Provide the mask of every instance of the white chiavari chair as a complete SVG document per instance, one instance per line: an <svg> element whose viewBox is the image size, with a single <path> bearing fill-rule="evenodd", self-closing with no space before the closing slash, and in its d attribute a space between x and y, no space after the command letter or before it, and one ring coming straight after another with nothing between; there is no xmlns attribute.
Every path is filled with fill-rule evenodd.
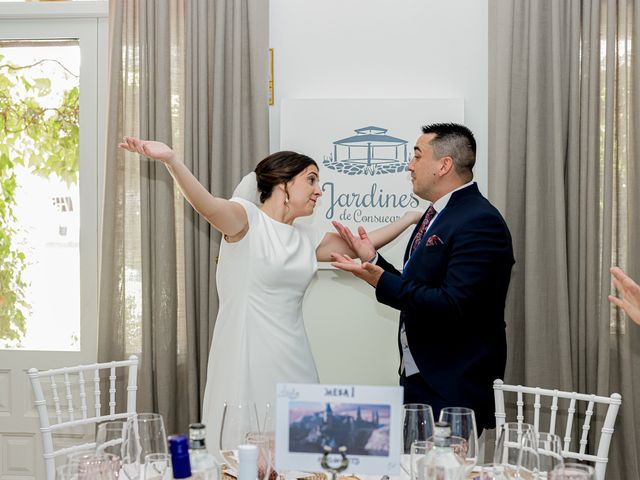
<svg viewBox="0 0 640 480"><path fill-rule="evenodd" d="M81 365L42 371L32 368L28 372L35 398L35 405L39 418L46 474L47 480L55 480L55 458L95 447L95 442L90 442L59 449L54 448L54 433L116 419L126 419L136 413L137 374L138 359L135 355L127 360L88 365ZM116 400L116 386L118 378L121 378L126 370L126 409L117 409ZM103 393L100 388L102 379L100 373L104 371L108 373L108 412L103 414L101 400Z"/></svg>
<svg viewBox="0 0 640 480"><path fill-rule="evenodd" d="M557 433L563 441L562 450L562 455L564 459L594 462L597 480L604 480L608 459L608 454L617 415L621 404L622 398L620 394L614 393L608 397L549 389L504 384L502 380L498 379L494 381L495 412L497 428L506 422L505 393L515 394L516 408L516 419L517 423L523 423L525 407L533 408L533 425L536 431L544 431L552 434ZM587 454L588 436L595 416L594 411L597 404L608 405L603 425L596 440L595 454ZM580 438L577 446L572 446L572 433L576 419L577 402L585 402L584 417ZM558 424L558 412L566 406L566 420L563 433ZM540 427L542 408L549 411L550 417L548 426Z"/></svg>

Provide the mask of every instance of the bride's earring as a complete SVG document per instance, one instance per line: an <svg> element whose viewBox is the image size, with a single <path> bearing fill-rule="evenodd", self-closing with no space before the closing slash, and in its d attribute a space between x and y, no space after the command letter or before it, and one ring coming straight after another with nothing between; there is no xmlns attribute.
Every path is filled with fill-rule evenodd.
<svg viewBox="0 0 640 480"><path fill-rule="evenodd" d="M284 200L285 207L287 204L288 206L289 201L289 197L287 193Z"/></svg>

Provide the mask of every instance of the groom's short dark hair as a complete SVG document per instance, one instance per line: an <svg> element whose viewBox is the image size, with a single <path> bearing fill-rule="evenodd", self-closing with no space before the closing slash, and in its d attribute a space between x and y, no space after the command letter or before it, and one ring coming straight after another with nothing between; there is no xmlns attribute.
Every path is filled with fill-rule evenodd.
<svg viewBox="0 0 640 480"><path fill-rule="evenodd" d="M454 167L458 175L465 176L472 175L472 170L475 164L476 158L476 142L473 134L470 129L463 125L452 123L436 123L421 127L423 134L434 134L435 136L430 143L437 158L441 158L445 156L449 156L453 159Z"/></svg>

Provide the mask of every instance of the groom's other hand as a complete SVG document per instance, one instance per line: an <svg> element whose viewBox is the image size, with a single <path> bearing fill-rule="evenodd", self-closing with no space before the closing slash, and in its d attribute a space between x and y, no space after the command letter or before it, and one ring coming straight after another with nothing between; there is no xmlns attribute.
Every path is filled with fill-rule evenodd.
<svg viewBox="0 0 640 480"><path fill-rule="evenodd" d="M384 271L381 267L367 262L363 263L359 263L352 259L347 255L342 255L338 253L332 253L331 255L334 260L331 264L333 267L352 273L357 277L365 281L375 288L377 285L380 278Z"/></svg>

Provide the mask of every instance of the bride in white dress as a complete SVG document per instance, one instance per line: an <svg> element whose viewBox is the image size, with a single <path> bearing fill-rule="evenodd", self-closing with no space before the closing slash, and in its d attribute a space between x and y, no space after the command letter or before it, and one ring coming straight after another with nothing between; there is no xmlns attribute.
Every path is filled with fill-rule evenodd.
<svg viewBox="0 0 640 480"><path fill-rule="evenodd" d="M203 187L168 146L162 143L126 137L120 147L164 163L188 201L209 223L223 234L217 270L219 306L209 358L202 419L207 428L207 447L216 455L219 448L219 433L224 403L235 404L254 402L259 406L274 402L276 383L318 383L318 375L308 341L302 316L302 303L305 291L317 269L317 261L330 261L332 252L355 256L338 234L319 232L307 225L293 220L312 214L318 198L322 195L317 164L310 157L294 152L277 152L262 160L251 175L242 181L250 184L248 197L256 195L255 201L236 197L228 200L214 196ZM420 218L420 212L412 212L393 223L369 233L369 237L376 249L387 244ZM366 260L374 258L373 250Z"/></svg>

